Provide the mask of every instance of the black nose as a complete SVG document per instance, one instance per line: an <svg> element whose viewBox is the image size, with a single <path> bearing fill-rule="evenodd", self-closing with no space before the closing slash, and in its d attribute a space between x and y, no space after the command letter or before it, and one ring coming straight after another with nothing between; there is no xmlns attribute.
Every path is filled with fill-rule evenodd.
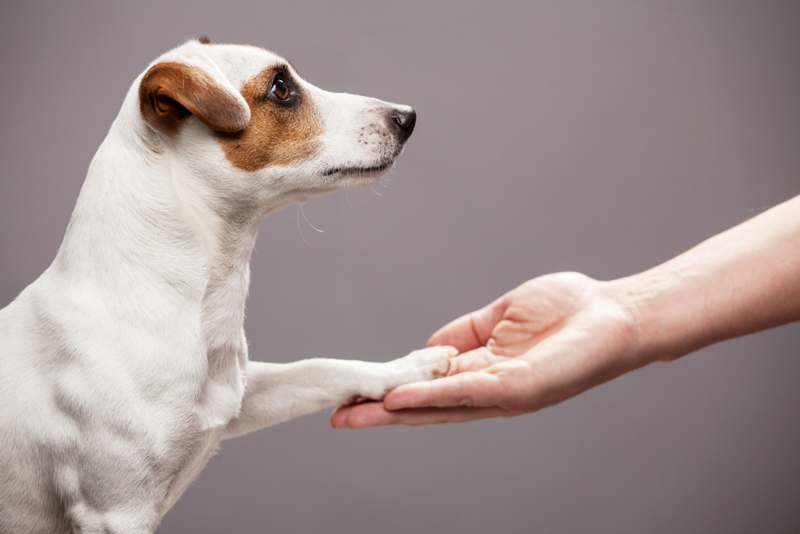
<svg viewBox="0 0 800 534"><path fill-rule="evenodd" d="M405 142L414 130L416 119L416 112L410 108L403 109L394 109L391 113L392 122L397 126L396 131L400 142Z"/></svg>

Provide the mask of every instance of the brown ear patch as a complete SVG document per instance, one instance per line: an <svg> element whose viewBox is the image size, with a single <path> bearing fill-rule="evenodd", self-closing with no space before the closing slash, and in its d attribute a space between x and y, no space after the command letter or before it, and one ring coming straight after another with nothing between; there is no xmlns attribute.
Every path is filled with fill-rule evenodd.
<svg viewBox="0 0 800 534"><path fill-rule="evenodd" d="M322 123L311 100L303 93L299 94L298 102L290 107L280 105L267 99L265 95L274 76L279 69L267 68L246 83L242 90L242 95L250 107L251 118L247 128L242 131L233 133L216 132L216 136L228 160L234 167L251 172L261 169L269 165L287 165L307 159L320 148L318 137L323 131Z"/></svg>
<svg viewBox="0 0 800 534"><path fill-rule="evenodd" d="M225 88L216 83L213 78L200 68L176 62L161 62L151 67L143 77L139 87L140 110L144 118L165 135L174 135L182 122L189 114L193 114L201 121L215 130L230 132L243 130L248 125L248 114L239 101Z"/></svg>

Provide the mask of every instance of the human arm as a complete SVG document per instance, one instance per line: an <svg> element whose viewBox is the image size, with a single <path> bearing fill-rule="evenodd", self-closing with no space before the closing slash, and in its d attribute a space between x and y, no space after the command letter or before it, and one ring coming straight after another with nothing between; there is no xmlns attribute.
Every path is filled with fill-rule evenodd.
<svg viewBox="0 0 800 534"><path fill-rule="evenodd" d="M658 360L672 360L713 343L800 319L800 197L796 197L704 242L680 256L640 274L604 283L573 272L548 275L525 283L484 308L457 319L434 334L428 343L453 345L463 353L453 360L448 377L433 382L401 386L388 394L383 402L341 407L331 417L333 427L452 422L532 412L564 400L615 377Z"/></svg>

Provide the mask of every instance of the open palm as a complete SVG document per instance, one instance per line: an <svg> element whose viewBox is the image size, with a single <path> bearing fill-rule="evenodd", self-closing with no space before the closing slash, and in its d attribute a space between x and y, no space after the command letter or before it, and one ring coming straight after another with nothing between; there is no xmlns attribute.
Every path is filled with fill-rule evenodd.
<svg viewBox="0 0 800 534"><path fill-rule="evenodd" d="M441 329L430 338L429 345L452 345L462 353L453 359L447 377L433 381L404 385L390 392L382 403L371 402L337 409L330 418L334 427L356 427L389 424L423 424L464 421L495 416L511 416L534 411L555 404L644 364L637 359L636 325L629 307L624 304L608 282L599 282L578 273L558 273L528 281L482 309L459 318Z"/></svg>

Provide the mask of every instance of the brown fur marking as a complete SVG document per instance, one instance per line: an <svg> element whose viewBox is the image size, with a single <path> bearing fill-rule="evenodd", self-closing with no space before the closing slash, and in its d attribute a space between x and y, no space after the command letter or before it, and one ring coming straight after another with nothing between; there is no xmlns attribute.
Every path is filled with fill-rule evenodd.
<svg viewBox="0 0 800 534"><path fill-rule="evenodd" d="M246 111L227 89L218 85L206 72L199 68L176 62L161 62L151 67L142 79L139 87L140 109L144 118L157 129L168 136L176 134L180 125L189 114L193 114L201 121L213 129L228 132L242 131L247 125L247 116Z"/></svg>
<svg viewBox="0 0 800 534"><path fill-rule="evenodd" d="M217 138L229 162L237 168L252 172L270 165L288 165L308 158L320 148L317 136L322 133L322 124L310 99L304 93L298 94L299 102L291 107L286 107L268 100L265 96L274 75L278 70L274 68L266 68L245 84L241 92L251 109L251 120L246 129L240 132L232 133L217 132Z"/></svg>

